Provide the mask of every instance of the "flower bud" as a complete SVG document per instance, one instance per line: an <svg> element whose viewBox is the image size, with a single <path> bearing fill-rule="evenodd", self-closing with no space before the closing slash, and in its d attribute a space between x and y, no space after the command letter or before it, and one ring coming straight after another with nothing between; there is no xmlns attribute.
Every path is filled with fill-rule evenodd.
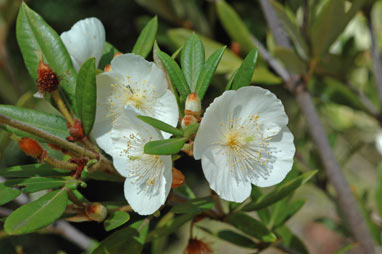
<svg viewBox="0 0 382 254"><path fill-rule="evenodd" d="M122 55L122 53L120 52L116 52L113 57L113 59L120 55Z"/></svg>
<svg viewBox="0 0 382 254"><path fill-rule="evenodd" d="M40 60L39 65L37 71L37 81L38 89L41 94L43 94L46 92L51 92L57 90L59 87L60 81L57 75L48 65L44 63Z"/></svg>
<svg viewBox="0 0 382 254"><path fill-rule="evenodd" d="M41 159L42 158L44 154L44 150L39 143L35 140L31 138L22 138L19 142L19 146L22 151L29 156L33 157L37 159Z"/></svg>
<svg viewBox="0 0 382 254"><path fill-rule="evenodd" d="M110 64L106 65L104 68L104 72L108 72L112 70L112 68Z"/></svg>
<svg viewBox="0 0 382 254"><path fill-rule="evenodd" d="M181 171L177 170L176 168L172 168L172 184L171 188L177 188L183 185L185 181L185 178Z"/></svg>
<svg viewBox="0 0 382 254"><path fill-rule="evenodd" d="M72 126L68 123L67 122L67 126L70 136L66 140L74 142L80 140L85 137L85 134L81 123L78 119L74 119L74 125Z"/></svg>
<svg viewBox="0 0 382 254"><path fill-rule="evenodd" d="M198 121L195 116L191 115L184 115L186 116L182 119L181 123L181 127L184 129L190 125L194 123L197 123Z"/></svg>
<svg viewBox="0 0 382 254"><path fill-rule="evenodd" d="M241 49L241 45L237 42L232 42L231 46L231 50L232 50L234 54L239 55L240 55Z"/></svg>
<svg viewBox="0 0 382 254"><path fill-rule="evenodd" d="M107 215L107 211L106 207L99 203L93 203L85 207L85 212L87 216L90 220L100 222L104 221Z"/></svg>
<svg viewBox="0 0 382 254"><path fill-rule="evenodd" d="M189 241L184 253L185 254L212 254L213 252L211 248L210 248L208 244L200 240L191 238Z"/></svg>
<svg viewBox="0 0 382 254"><path fill-rule="evenodd" d="M201 114L201 102L197 94L196 93L192 93L188 95L188 96L185 103L185 112L184 110L185 115L189 115L200 116Z"/></svg>

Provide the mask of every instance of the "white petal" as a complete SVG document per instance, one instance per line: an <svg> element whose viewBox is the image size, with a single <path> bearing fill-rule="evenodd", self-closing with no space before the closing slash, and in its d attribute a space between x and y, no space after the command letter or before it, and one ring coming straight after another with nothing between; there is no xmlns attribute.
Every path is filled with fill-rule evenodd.
<svg viewBox="0 0 382 254"><path fill-rule="evenodd" d="M167 90L156 102L154 106L154 111L152 115L149 115L152 117L162 121L174 127L176 127L179 119L179 112L178 107L175 96L174 95L171 91L167 89ZM162 132L162 134L165 139L169 138L172 135L166 132Z"/></svg>
<svg viewBox="0 0 382 254"><path fill-rule="evenodd" d="M213 146L205 152L202 156L202 167L206 178L209 183L211 188L223 199L229 201L238 202L242 202L249 197L251 190L251 185L250 181L240 181L234 174L232 170L227 162L227 158L224 156L224 152L221 147L217 146Z"/></svg>
<svg viewBox="0 0 382 254"><path fill-rule="evenodd" d="M79 21L73 25L70 30L61 34L61 38L67 49L72 59L73 65L77 72L84 62L91 57L95 57L96 59L97 67L99 62L102 55L105 42L105 31L103 26L100 20L96 18L88 18Z"/></svg>
<svg viewBox="0 0 382 254"><path fill-rule="evenodd" d="M135 178L126 178L124 188L125 197L132 208L136 212L141 215L148 215L152 214L160 208L165 202L171 188L172 178L171 164L172 164L170 156L167 156L166 162L164 166L164 174L160 177L162 177L161 181L163 184L161 185L159 190L153 190L150 192L145 189L147 189L145 185L138 185Z"/></svg>
<svg viewBox="0 0 382 254"><path fill-rule="evenodd" d="M158 140L163 139L162 135L155 129L151 126L136 118L137 114L129 108L127 108L124 113L119 116L113 123L113 127L111 136L112 138L112 149L110 153L113 158L113 163L116 169L122 176L127 177L131 176L131 172L130 170L136 167L141 163L139 159L135 160L130 158L133 156L143 156L144 144L151 140Z"/></svg>
<svg viewBox="0 0 382 254"><path fill-rule="evenodd" d="M270 161L266 164L265 168L270 173L267 179L260 178L252 183L256 185L262 187L268 187L280 183L286 176L292 168L293 164L293 159L295 152L295 147L293 141L294 140L293 135L287 127L284 127L279 133L279 134L273 137L269 144L269 149L272 153L270 157Z"/></svg>
<svg viewBox="0 0 382 254"><path fill-rule="evenodd" d="M152 62L147 61L142 57L131 53L127 54L120 55L113 59L111 63L112 69L113 72L117 72L123 75L127 80L132 89L138 88L142 87L142 83L150 84L150 88L153 89L153 93L158 97L162 96L166 92L167 88L167 81L164 72L160 69Z"/></svg>
<svg viewBox="0 0 382 254"><path fill-rule="evenodd" d="M112 145L111 136L111 132L113 124L113 120L115 117L115 113L118 109L111 109L109 103L110 98L113 93L113 88L112 84L116 82L115 80L115 76L108 73L103 73L97 76L97 101L96 116L91 135L95 139L98 146L102 148L106 153L111 154ZM123 111L123 106L119 111Z"/></svg>
<svg viewBox="0 0 382 254"><path fill-rule="evenodd" d="M196 137L194 141L194 147L193 151L195 160L201 159L202 155L209 147L214 145L216 142L220 141L223 134L218 126L221 122L225 123L229 121L228 119L230 110L228 102L234 97L236 91L228 91L223 93L223 95L216 98L214 100L206 110L204 114L198 131Z"/></svg>

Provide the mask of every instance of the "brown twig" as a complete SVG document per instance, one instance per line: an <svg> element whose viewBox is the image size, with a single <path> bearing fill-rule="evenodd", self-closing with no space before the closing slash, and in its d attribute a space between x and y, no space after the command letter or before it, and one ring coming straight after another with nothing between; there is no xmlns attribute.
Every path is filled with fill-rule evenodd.
<svg viewBox="0 0 382 254"><path fill-rule="evenodd" d="M295 92L297 100L306 118L313 140L318 148L319 153L325 167L327 176L336 190L338 196L339 204L346 217L347 222L355 239L359 242L365 253L374 253L374 244L360 210L348 184L343 175L328 141L327 135L321 123L310 93L304 89L305 86L300 79L291 82L291 80L283 78L287 85L289 90ZM259 0L276 42L280 45L290 47L285 33L278 32L283 29L271 5L268 0ZM279 69L278 71L285 71Z"/></svg>

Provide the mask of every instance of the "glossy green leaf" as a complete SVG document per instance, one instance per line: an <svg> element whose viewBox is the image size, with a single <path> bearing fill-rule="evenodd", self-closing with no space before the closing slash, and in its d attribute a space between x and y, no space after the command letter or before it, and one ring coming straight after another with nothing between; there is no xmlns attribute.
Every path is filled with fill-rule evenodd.
<svg viewBox="0 0 382 254"><path fill-rule="evenodd" d="M5 183L0 183L0 206L5 204L13 200L20 195L21 192L18 190L13 189L5 185Z"/></svg>
<svg viewBox="0 0 382 254"><path fill-rule="evenodd" d="M253 249L257 246L255 242L243 235L242 235L230 230L222 230L217 233L217 237L218 237L223 240L227 241L233 244L241 247Z"/></svg>
<svg viewBox="0 0 382 254"><path fill-rule="evenodd" d="M255 46L252 40L252 36L248 29L240 17L232 7L223 0L218 0L220 1L216 1L217 13L220 20L223 26L232 39L234 41L238 42L242 48L245 52L249 52Z"/></svg>
<svg viewBox="0 0 382 254"><path fill-rule="evenodd" d="M119 52L120 51L113 46L113 45L108 42L105 42L105 45L102 56L101 57L98 67L99 68L103 71L106 66L106 65L110 64L112 60L113 59L115 54Z"/></svg>
<svg viewBox="0 0 382 254"><path fill-rule="evenodd" d="M268 230L266 226L261 223L261 222L250 216L246 214L242 213L236 213L229 215L227 218L227 222L234 226L234 227L247 234L255 238L265 242L273 242L277 240L277 238L272 232Z"/></svg>
<svg viewBox="0 0 382 254"><path fill-rule="evenodd" d="M295 47L300 57L301 57L306 60L308 59L308 48L306 43L297 26L294 21L290 19L290 18L284 9L284 7L279 3L273 0L269 2L272 4L272 5L276 13L280 20L280 22L283 26L290 39L292 40Z"/></svg>
<svg viewBox="0 0 382 254"><path fill-rule="evenodd" d="M146 116L138 116L136 117L148 124L160 130L179 136L183 136L183 131L172 126L168 124L154 118Z"/></svg>
<svg viewBox="0 0 382 254"><path fill-rule="evenodd" d="M282 239L282 244L289 248L290 248L297 251L299 253L304 254L308 254L309 252L302 241L285 226L282 226L276 230L277 235Z"/></svg>
<svg viewBox="0 0 382 254"><path fill-rule="evenodd" d="M227 91L231 89L233 82L237 74L238 70L236 70L231 76L227 83L226 88L225 86L225 91Z"/></svg>
<svg viewBox="0 0 382 254"><path fill-rule="evenodd" d="M8 186L19 187L17 188L22 188L22 191L26 193L30 193L39 191L43 190L52 189L58 188L63 186L69 182L69 180L56 178L40 177L30 177L32 178L28 178L8 180L5 184Z"/></svg>
<svg viewBox="0 0 382 254"><path fill-rule="evenodd" d="M191 91L183 74L177 63L170 56L165 53L161 51L159 53L158 51L158 56L163 64L170 78L172 84L183 98L185 100Z"/></svg>
<svg viewBox="0 0 382 254"><path fill-rule="evenodd" d="M230 74L235 72L239 68L242 63L242 59L231 51L230 49L226 48L223 56L216 70L216 74L221 74L226 73ZM258 65L252 78L254 82L258 82L264 84L281 84L282 80L277 76L272 73L266 66L262 65ZM181 29L172 29L168 30L168 35L170 39L177 47L181 47L187 40L191 36L193 32L189 30L180 28ZM205 55L208 59L215 51L223 47L224 45L202 35L198 34L198 36L201 40L204 46L205 50Z"/></svg>
<svg viewBox="0 0 382 254"><path fill-rule="evenodd" d="M326 1L321 10L315 19L310 31L311 40L313 49L313 53L314 57L318 58L325 53L326 53L331 45L344 30L350 21L354 16L360 9L367 0L357 0L353 1L351 8L345 13L345 0L338 0L336 1Z"/></svg>
<svg viewBox="0 0 382 254"><path fill-rule="evenodd" d="M294 51L288 48L278 47L274 49L273 53L275 57L279 59L287 70L296 74L305 74L307 71L307 64L302 61L295 53Z"/></svg>
<svg viewBox="0 0 382 254"><path fill-rule="evenodd" d="M174 192L184 196L190 199L195 199L196 197L196 196L189 186L188 187L187 183L184 183L183 185L177 188L173 189Z"/></svg>
<svg viewBox="0 0 382 254"><path fill-rule="evenodd" d="M85 134L88 135L92 128L95 120L95 116L97 103L96 99L97 95L96 78L96 58L90 58L82 65L79 71L77 81L76 90L76 94L77 112L82 124Z"/></svg>
<svg viewBox="0 0 382 254"><path fill-rule="evenodd" d="M130 215L126 212L121 211L117 211L113 213L104 221L104 227L106 231L110 231L121 226L130 220Z"/></svg>
<svg viewBox="0 0 382 254"><path fill-rule="evenodd" d="M95 250L90 253L95 254L119 254L124 253L135 254L139 254L142 252L144 243L146 238L149 227L149 224L147 220L141 220L135 222L129 226L113 233L102 241Z"/></svg>
<svg viewBox="0 0 382 254"><path fill-rule="evenodd" d="M232 85L232 90L236 90L242 87L250 85L254 71L257 60L258 54L258 50L257 48L253 48L248 54L242 63L239 69L238 70Z"/></svg>
<svg viewBox="0 0 382 254"><path fill-rule="evenodd" d="M200 73L195 89L195 94L196 92L199 97L201 101L202 100L210 84L212 78L223 55L226 48L225 46L224 46L213 53L208 59L203 66Z"/></svg>
<svg viewBox="0 0 382 254"><path fill-rule="evenodd" d="M144 149L144 153L148 154L161 155L169 155L178 153L182 148L186 142L188 140L185 138L171 138L173 139L160 140L152 141L145 144Z"/></svg>
<svg viewBox="0 0 382 254"><path fill-rule="evenodd" d="M89 173L88 178L100 181L120 182L124 182L125 178L119 175L103 171L97 170Z"/></svg>
<svg viewBox="0 0 382 254"><path fill-rule="evenodd" d="M199 198L191 200L176 205L170 210L176 214L193 213L200 213L206 210L208 210L212 209L215 205L215 201L213 197L206 197L202 198Z"/></svg>
<svg viewBox="0 0 382 254"><path fill-rule="evenodd" d="M28 124L45 131L51 134L64 138L68 137L69 135L66 125L66 120L62 117L57 115L46 113L31 109L28 109L11 105L0 105L0 113L11 118L21 121ZM27 133L8 126L3 125L3 128L8 131L20 136L25 137L35 137L32 135ZM40 140L42 139L36 138Z"/></svg>
<svg viewBox="0 0 382 254"><path fill-rule="evenodd" d="M16 235L20 234L24 234L32 232L49 225L59 218L65 210L67 202L67 194L65 189L61 189L47 193L42 197L32 202L22 206L15 210L12 214L8 216L5 222L4 227L5 231L9 234Z"/></svg>
<svg viewBox="0 0 382 254"><path fill-rule="evenodd" d="M72 173L72 171L55 168L52 166L48 164L29 164L27 165L23 165L15 166L8 168L0 169L0 176L3 176L7 178L17 178L38 177L42 177L63 176Z"/></svg>
<svg viewBox="0 0 382 254"><path fill-rule="evenodd" d="M148 54L149 54L153 47L158 28L158 21L156 16L149 21L143 29L136 42L132 50L132 53L139 55L140 55L145 58L146 58Z"/></svg>
<svg viewBox="0 0 382 254"><path fill-rule="evenodd" d="M75 89L77 74L72 64L71 59L64 45L59 36L42 18L42 17L31 9L23 2L21 5L17 19L16 26L16 37L24 59L27 68L33 80L37 80L37 70L40 60L42 60L54 70L60 78L60 86L66 93L71 103L74 103Z"/></svg>
<svg viewBox="0 0 382 254"><path fill-rule="evenodd" d="M186 214L178 216L172 218L165 223L166 224L153 230L149 233L147 237L146 242L149 242L157 238L159 238L170 234L174 232L178 229L183 225L192 219L195 215L196 214Z"/></svg>
<svg viewBox="0 0 382 254"><path fill-rule="evenodd" d="M181 56L181 62L182 70L189 86L191 91L195 91L196 84L201 70L204 64L205 60L205 52L204 47L202 42L194 32L186 42L183 48Z"/></svg>
<svg viewBox="0 0 382 254"><path fill-rule="evenodd" d="M268 206L278 201L291 194L299 187L306 182L318 172L316 171L309 171L291 180L281 184L274 189L274 190L267 194L262 196L258 199L251 202L243 207L242 211L249 211L258 210Z"/></svg>

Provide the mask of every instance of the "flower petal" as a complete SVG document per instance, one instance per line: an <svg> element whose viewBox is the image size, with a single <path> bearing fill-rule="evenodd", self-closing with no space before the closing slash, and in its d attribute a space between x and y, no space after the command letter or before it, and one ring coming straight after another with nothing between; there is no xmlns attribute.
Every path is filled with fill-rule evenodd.
<svg viewBox="0 0 382 254"><path fill-rule="evenodd" d="M170 156L166 156L163 160L164 160L163 170L163 174L160 180L162 184L158 190L147 188L147 185L139 185L136 178L126 178L124 188L125 197L132 208L136 212L141 215L148 215L152 214L160 208L165 202L171 188L172 178L172 164Z"/></svg>
<svg viewBox="0 0 382 254"><path fill-rule="evenodd" d="M154 110L152 115L149 115L152 117L162 121L174 127L176 127L179 119L179 112L178 107L175 96L174 95L171 91L167 89L167 91L160 97L159 97L154 106ZM162 132L162 134L165 139L169 138L173 134L170 134L166 132Z"/></svg>
<svg viewBox="0 0 382 254"><path fill-rule="evenodd" d="M224 152L221 147L217 146L211 147L203 153L202 158L202 167L206 178L209 183L211 188L223 199L234 202L242 202L249 197L252 187L250 181L242 181L236 177L235 177L234 173L227 162L227 158L225 157Z"/></svg>
<svg viewBox="0 0 382 254"><path fill-rule="evenodd" d="M120 55L113 59L111 63L112 69L113 72L117 72L123 75L126 80L126 85L128 85L133 89L141 88L143 83L147 84L156 96L154 97L160 97L166 92L167 88L167 81L164 72L153 63L146 60L141 56L130 53L126 54Z"/></svg>
<svg viewBox="0 0 382 254"><path fill-rule="evenodd" d="M269 144L269 151L271 151L270 161L265 165L265 169L268 171L269 175L266 179L260 178L252 182L255 185L262 187L267 187L272 186L281 182L291 170L293 165L293 159L295 152L295 147L293 142L294 138L293 135L287 127L284 127L279 133L279 134L273 137Z"/></svg>
<svg viewBox="0 0 382 254"><path fill-rule="evenodd" d="M95 57L97 66L99 62L102 55L105 42L105 31L103 26L100 20L96 18L86 18L75 23L70 30L63 33L60 36L68 51L72 59L73 65L77 72L84 62L91 57Z"/></svg>

